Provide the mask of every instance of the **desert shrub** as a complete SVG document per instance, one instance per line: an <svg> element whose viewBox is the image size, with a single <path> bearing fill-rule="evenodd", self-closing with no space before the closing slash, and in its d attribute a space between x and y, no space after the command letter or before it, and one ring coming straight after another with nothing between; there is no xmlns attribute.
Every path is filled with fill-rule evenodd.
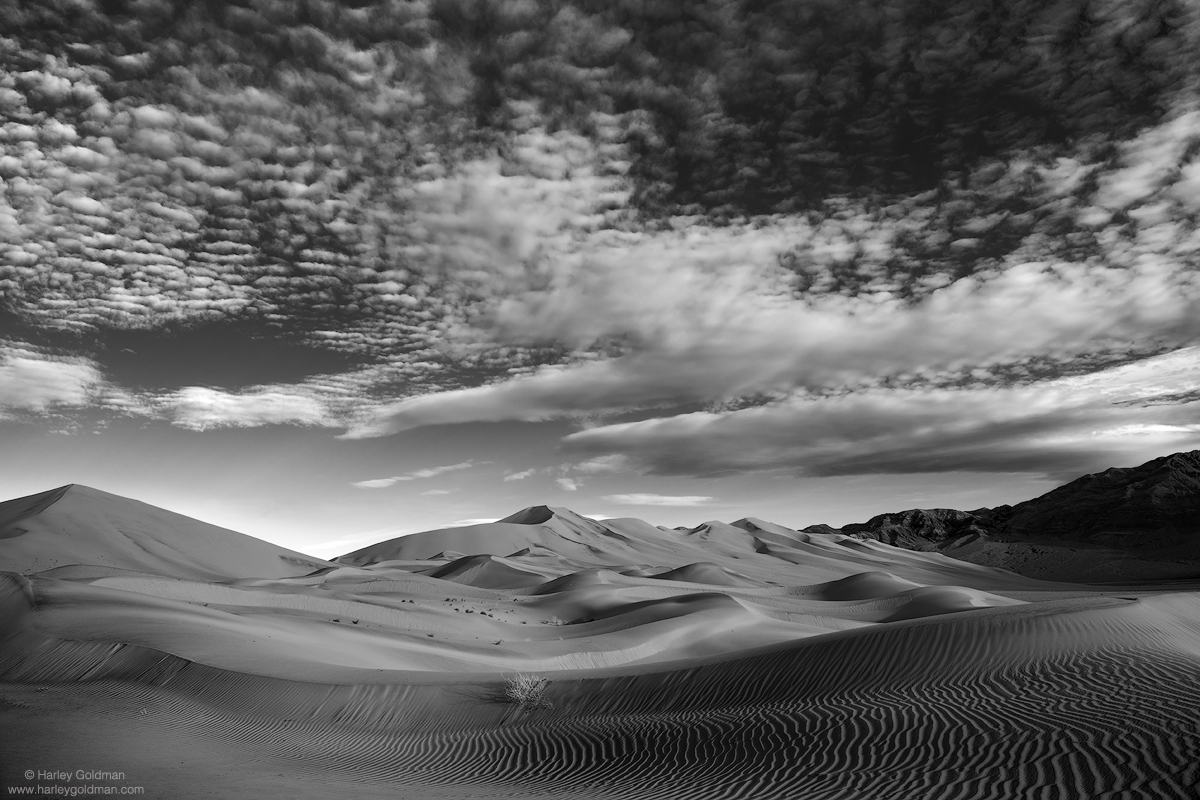
<svg viewBox="0 0 1200 800"><path fill-rule="evenodd" d="M549 684L549 680L544 677L527 673L519 672L506 677L504 696L507 701L527 709L536 708L551 708L551 703L544 698L545 691Z"/></svg>

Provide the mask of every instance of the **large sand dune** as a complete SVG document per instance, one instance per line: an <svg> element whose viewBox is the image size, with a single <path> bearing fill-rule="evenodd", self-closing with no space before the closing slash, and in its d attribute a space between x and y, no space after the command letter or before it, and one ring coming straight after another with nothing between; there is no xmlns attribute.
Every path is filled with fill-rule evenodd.
<svg viewBox="0 0 1200 800"><path fill-rule="evenodd" d="M103 565L168 575L206 579L250 576L277 577L310 571L326 564L318 559L143 503L82 486L70 485L37 495L0 504L0 565L8 571L33 572L71 564Z"/></svg>
<svg viewBox="0 0 1200 800"><path fill-rule="evenodd" d="M417 534L324 562L104 493L77 487L0 505L0 567L0 724L3 780L21 787L25 769L118 769L153 797L870 798L1191 797L1200 771L1200 592L1043 583L940 556L747 520L670 531L635 520L589 520L562 509L530 508L497 523ZM515 703L505 690L518 673L547 678L544 695Z"/></svg>

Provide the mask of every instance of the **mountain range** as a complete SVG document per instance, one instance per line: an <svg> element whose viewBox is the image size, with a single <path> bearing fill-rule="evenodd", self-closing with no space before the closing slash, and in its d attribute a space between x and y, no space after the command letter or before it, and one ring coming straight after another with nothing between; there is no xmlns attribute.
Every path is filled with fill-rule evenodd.
<svg viewBox="0 0 1200 800"><path fill-rule="evenodd" d="M816 524L802 529L811 533L839 533L861 539L871 539L907 549L942 552L961 560L1005 568L1033 577L1059 580L1154 579L1192 577L1200 573L1200 450L1166 455L1133 468L1114 468L1081 477L1040 496L1017 504L966 511L945 508L915 509L880 514L866 521L837 528Z"/></svg>

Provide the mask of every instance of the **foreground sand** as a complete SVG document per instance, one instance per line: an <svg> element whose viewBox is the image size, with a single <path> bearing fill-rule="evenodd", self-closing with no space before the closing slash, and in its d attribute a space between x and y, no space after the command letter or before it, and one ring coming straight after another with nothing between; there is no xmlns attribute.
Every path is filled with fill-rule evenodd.
<svg viewBox="0 0 1200 800"><path fill-rule="evenodd" d="M1048 584L935 556L749 522L669 532L629 520L597 524L560 511L533 510L498 529L427 533L292 575L204 577L191 565L172 576L117 565L64 564L0 578L0 769L7 786L26 786L25 770L95 769L125 773L113 786L143 786L148 797L874 798L1193 797L1200 770L1200 592ZM131 509L89 490L74 490L17 524L0 513L0 532L18 527L53 544L57 510L129 528ZM543 703L520 705L505 698L506 679L520 671L549 678ZM164 518L160 552L188 550ZM439 552L400 552L434 545Z"/></svg>

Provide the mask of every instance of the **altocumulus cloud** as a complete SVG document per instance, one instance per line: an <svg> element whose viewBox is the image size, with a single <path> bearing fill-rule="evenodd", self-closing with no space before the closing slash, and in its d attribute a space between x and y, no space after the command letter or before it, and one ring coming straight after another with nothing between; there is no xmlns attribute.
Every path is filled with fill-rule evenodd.
<svg viewBox="0 0 1200 800"><path fill-rule="evenodd" d="M566 446L594 458L580 473L644 467L655 471L793 469L815 474L901 468L1059 469L1141 441L1190 442L1185 390L1142 405L1125 369L1138 368L1154 387L1200 338L1200 236L1194 224L1200 178L1196 8L1184 2L881 2L614 4L440 0L428 3L194 4L152 0L125 14L122 4L15 4L0 69L0 304L35 326L83 333L77 353L10 352L0 365L0 403L33 414L92 406L195 428L290 424L344 429L353 437L386 435L428 424L582 418L594 425L567 438ZM297 333L307 345L355 354L363 367L237 391L208 386L133 393L107 380L90 332L240 319ZM657 419L604 425L604 416L637 409ZM1090 374L1113 403L1088 398ZM414 474L360 482L380 486L422 477ZM664 417L682 404L705 412Z"/></svg>

